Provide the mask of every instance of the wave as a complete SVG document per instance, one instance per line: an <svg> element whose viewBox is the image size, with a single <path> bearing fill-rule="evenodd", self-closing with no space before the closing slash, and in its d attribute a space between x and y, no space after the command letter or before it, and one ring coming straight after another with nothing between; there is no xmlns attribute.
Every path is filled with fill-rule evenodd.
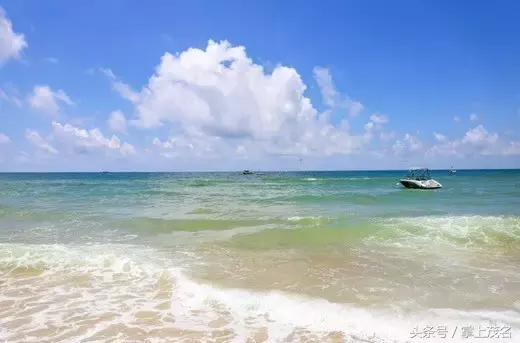
<svg viewBox="0 0 520 343"><path fill-rule="evenodd" d="M309 182L323 184L348 183L353 181L356 182L385 182L389 180L395 180L395 178L383 177L263 177L262 180L269 183L294 184L308 184Z"/></svg>
<svg viewBox="0 0 520 343"><path fill-rule="evenodd" d="M236 183L237 181L238 180L230 179L217 179L209 178L207 179L193 179L179 180L179 184L184 186L193 187L209 187L224 184Z"/></svg>
<svg viewBox="0 0 520 343"><path fill-rule="evenodd" d="M229 244L240 249L272 249L292 247L297 248L312 246L343 244L353 245L362 243L366 246L383 246L406 247L417 249L436 246L481 247L495 246L504 249L519 249L520 243L520 217L466 216L436 216L414 217L374 218L363 218L346 216L342 217L325 217L291 217L287 219L294 225L275 227L270 229L240 234L230 238Z"/></svg>
<svg viewBox="0 0 520 343"><path fill-rule="evenodd" d="M170 219L146 217L137 217L120 222L120 226L131 229L132 232L155 233L167 233L177 231L194 231L217 230L228 230L238 228L259 226L260 225L268 224L269 222L256 219L180 219L174 218Z"/></svg>
<svg viewBox="0 0 520 343"><path fill-rule="evenodd" d="M6 220L29 221L48 221L68 219L74 216L69 213L59 212L44 211L44 208L40 211L37 209L29 207L0 205L0 219Z"/></svg>
<svg viewBox="0 0 520 343"><path fill-rule="evenodd" d="M135 217L121 221L118 226L129 229L133 232L152 233L168 233L178 231L219 231L243 228L276 228L283 229L313 227L320 227L345 219L322 216L305 216L277 217L269 216L265 218L249 218L238 219L222 217L180 218ZM215 215L215 211L207 208L198 208L186 214L190 215Z"/></svg>
<svg viewBox="0 0 520 343"><path fill-rule="evenodd" d="M520 318L515 310L468 311L470 310L408 308L403 304L365 308L349 304L331 302L321 298L273 290L264 292L238 288L223 288L188 277L186 272L198 257L178 253L174 256L144 247L125 245L66 246L62 245L22 245L0 244L0 279L3 283L0 298L0 340L12 342L73 341L143 341L148 339L158 341L211 341L217 338L223 342L265 342L334 341L406 342L415 327L447 325L449 330L466 325L481 326L491 325L511 326L513 334L520 328ZM39 273L13 274L13 270L25 269L39 270ZM468 341L461 336L458 341Z"/></svg>
<svg viewBox="0 0 520 343"><path fill-rule="evenodd" d="M360 308L353 305L330 302L324 299L307 297L297 294L278 291L256 292L243 289L224 289L190 280L180 271L176 271L177 285L172 297L172 306L178 324L185 329L205 330L212 323L217 322L224 312L228 317L223 323L223 328L243 333L231 341L244 342L252 335L247 331L264 328L264 339L279 342L295 342L303 340L318 341L375 342L402 342L409 341L414 327L447 326L452 329L465 325L502 325L520 326L520 318L515 311L462 311L451 309L435 309L411 311L396 306L389 308ZM192 319L192 313L197 313L197 320ZM457 341L465 341L461 336Z"/></svg>
<svg viewBox="0 0 520 343"><path fill-rule="evenodd" d="M254 202L261 204L270 204L274 203L285 204L289 203L304 204L309 204L316 205L314 204L332 203L355 204L371 204L388 202L387 197L376 194L368 194L349 192L350 193L345 192L341 193L337 192L325 192L317 194L307 193L303 193L290 194L278 196L264 197L261 199L255 199Z"/></svg>
<svg viewBox="0 0 520 343"><path fill-rule="evenodd" d="M417 244L420 240L425 244L433 244L438 243L462 246L489 245L498 245L512 248L517 247L520 242L520 217L512 216L483 216L476 215L472 216L437 216L407 217L387 219L383 224L387 229L384 234L389 237L392 237L391 241L396 242L403 242L411 238Z"/></svg>

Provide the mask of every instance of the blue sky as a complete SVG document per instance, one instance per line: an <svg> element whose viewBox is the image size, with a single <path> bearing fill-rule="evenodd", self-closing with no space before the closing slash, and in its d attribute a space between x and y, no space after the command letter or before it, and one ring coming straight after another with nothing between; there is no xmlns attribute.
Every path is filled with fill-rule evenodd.
<svg viewBox="0 0 520 343"><path fill-rule="evenodd" d="M520 168L520 27L518 2L460 1L343 1L317 2L163 1L145 2L116 0L91 2L3 0L0 23L0 171L125 170L342 169L402 169L420 164L433 168Z"/></svg>

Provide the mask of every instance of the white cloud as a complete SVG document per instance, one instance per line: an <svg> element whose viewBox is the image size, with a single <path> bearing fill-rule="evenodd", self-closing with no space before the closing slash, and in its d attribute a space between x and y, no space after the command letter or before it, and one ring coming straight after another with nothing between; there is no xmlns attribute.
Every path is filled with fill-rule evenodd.
<svg viewBox="0 0 520 343"><path fill-rule="evenodd" d="M13 31L12 23L6 15L5 11L0 6L0 65L10 59L19 58L20 55L23 49L27 47L28 45L23 34L17 33Z"/></svg>
<svg viewBox="0 0 520 343"><path fill-rule="evenodd" d="M374 126L374 123L372 122L368 122L368 123L364 125L365 132L366 130L367 132L372 130Z"/></svg>
<svg viewBox="0 0 520 343"><path fill-rule="evenodd" d="M393 151L398 155L416 153L423 149L423 144L418 137L410 135L411 134L406 133L402 140L397 140L393 146Z"/></svg>
<svg viewBox="0 0 520 343"><path fill-rule="evenodd" d="M11 142L11 138L6 135L2 133L0 133L0 144L6 144L10 142Z"/></svg>
<svg viewBox="0 0 520 343"><path fill-rule="evenodd" d="M134 146L126 142L122 144L119 150L122 155L124 156L133 155L137 153L135 148Z"/></svg>
<svg viewBox="0 0 520 343"><path fill-rule="evenodd" d="M350 116L355 117L356 117L361 113L364 108L364 106L358 101L350 99L349 98L346 102L346 107L348 108Z"/></svg>
<svg viewBox="0 0 520 343"><path fill-rule="evenodd" d="M49 86L43 85L34 86L32 94L29 95L28 100L30 106L34 109L39 110L51 115L56 115L60 110L60 106L59 102L62 102L68 105L75 105L74 103L63 90L59 90L55 93Z"/></svg>
<svg viewBox="0 0 520 343"><path fill-rule="evenodd" d="M244 47L234 47L225 41L218 43L209 40L206 50L192 48L176 55L166 53L146 86L139 93L117 80L113 72L107 69L102 71L112 80L114 89L123 97L133 103L136 119L130 121L133 125L143 128L152 128L167 124L172 126L172 136L163 143L157 138L157 148L184 151L191 145L202 154L216 154L218 150L235 152L238 146L243 145L248 152L261 150L269 154L324 155L335 154L352 154L360 151L367 139L362 134L357 135L349 134L347 122L338 127L333 125L328 114L319 115L309 99L303 95L307 87L296 70L282 66L275 67L271 74L266 74L262 66L255 64L248 58ZM361 108L351 102L352 108Z"/></svg>
<svg viewBox="0 0 520 343"><path fill-rule="evenodd" d="M358 116L365 107L359 102L348 97L344 97L337 91L332 79L330 72L327 68L317 66L313 70L314 76L322 94L323 102L328 106L332 108L336 107L345 108L349 110L349 114L353 117Z"/></svg>
<svg viewBox="0 0 520 343"><path fill-rule="evenodd" d="M385 115L381 115L379 116L375 114L372 114L370 117L370 119L373 123L378 124L384 124L388 123L389 120L387 116Z"/></svg>
<svg viewBox="0 0 520 343"><path fill-rule="evenodd" d="M59 60L57 58L53 57L48 57L50 58L46 58L45 61L46 61L53 64L58 64L59 62Z"/></svg>
<svg viewBox="0 0 520 343"><path fill-rule="evenodd" d="M107 121L109 126L112 131L119 132L126 132L126 119L123 112L119 110L118 110L111 112L109 115L108 121Z"/></svg>
<svg viewBox="0 0 520 343"><path fill-rule="evenodd" d="M27 152L23 151L20 151L20 154L16 157L16 161L24 163L30 161L30 156Z"/></svg>
<svg viewBox="0 0 520 343"><path fill-rule="evenodd" d="M5 90L0 89L0 100L2 100L15 105L16 106L21 108L23 105L23 104L19 97L13 94L9 94L4 91Z"/></svg>
<svg viewBox="0 0 520 343"><path fill-rule="evenodd" d="M247 154L247 150L243 145L239 145L236 149L236 153L240 155L245 155Z"/></svg>
<svg viewBox="0 0 520 343"><path fill-rule="evenodd" d="M458 116L454 116L453 120L456 122L460 122L460 117Z"/></svg>
<svg viewBox="0 0 520 343"><path fill-rule="evenodd" d="M87 130L76 127L69 124L62 124L57 122L53 122L52 136L54 140L64 145L69 149L69 152L78 153L87 153L94 150L117 151L126 156L136 152L134 147L128 143L121 144L120 140L117 136L113 135L109 138L105 137L98 128Z"/></svg>
<svg viewBox="0 0 520 343"><path fill-rule="evenodd" d="M370 141L373 136L375 130L376 131L381 131L383 127L389 120L387 116L385 115L381 115L373 114L369 117L370 121L364 125L365 134L364 135L366 142ZM388 140L388 134L381 132L379 137L383 140Z"/></svg>
<svg viewBox="0 0 520 343"><path fill-rule="evenodd" d="M35 147L40 150L48 152L52 154L58 154L58 151L44 140L37 131L27 129L25 133L25 138Z"/></svg>
<svg viewBox="0 0 520 343"><path fill-rule="evenodd" d="M232 148L226 142L223 138L211 136L207 136L193 128L186 133L185 133L170 137L169 139L163 142L157 136L152 142L155 146L159 147L162 152L163 156L170 158L180 156L213 157L221 155L226 155L226 153L230 153Z"/></svg>
<svg viewBox="0 0 520 343"><path fill-rule="evenodd" d="M474 113L470 114L470 120L473 121L477 121L478 119L478 115Z"/></svg>
<svg viewBox="0 0 520 343"><path fill-rule="evenodd" d="M139 101L139 94L132 90L129 86L118 80L118 79L115 75L111 69L104 69L102 68L99 70L112 80L112 84L114 89L115 90L124 98L134 103Z"/></svg>
<svg viewBox="0 0 520 343"><path fill-rule="evenodd" d="M503 151L503 154L506 155L520 155L520 141L515 141L517 142L509 142L505 147Z"/></svg>
<svg viewBox="0 0 520 343"><path fill-rule="evenodd" d="M387 142L394 139L395 137L395 132L381 132L380 135L380 140L384 142Z"/></svg>
<svg viewBox="0 0 520 343"><path fill-rule="evenodd" d="M337 91L333 83L332 78L328 69L321 67L315 67L313 71L316 81L317 82L323 97L323 102L330 107L336 107L341 100L340 95Z"/></svg>
<svg viewBox="0 0 520 343"><path fill-rule="evenodd" d="M494 134L489 133L484 127L483 125L478 125L477 127L468 131L463 138L461 142L477 147L486 147L495 143L498 139L498 134L494 133Z"/></svg>
<svg viewBox="0 0 520 343"><path fill-rule="evenodd" d="M489 133L483 125L478 125L477 127L468 130L462 138L450 140L441 135L439 135L445 138L441 140L437 139L438 143L433 146L430 150L431 153L443 155L456 155L460 156L483 155L513 155L520 154L520 142L506 142L496 133Z"/></svg>
<svg viewBox="0 0 520 343"><path fill-rule="evenodd" d="M448 140L447 139L446 136L443 135L438 133L434 133L434 136L436 140L440 142L444 142Z"/></svg>

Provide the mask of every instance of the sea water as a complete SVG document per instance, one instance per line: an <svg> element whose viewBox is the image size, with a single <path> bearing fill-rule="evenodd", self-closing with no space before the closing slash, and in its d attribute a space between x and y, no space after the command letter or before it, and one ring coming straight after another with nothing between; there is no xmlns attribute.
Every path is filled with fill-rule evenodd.
<svg viewBox="0 0 520 343"><path fill-rule="evenodd" d="M240 173L107 173L0 174L0 342L438 342L457 341L520 342L520 170L460 170L451 177L447 171L433 171L431 175L444 186L438 190L406 190L397 183L407 172L290 172L247 175Z"/></svg>

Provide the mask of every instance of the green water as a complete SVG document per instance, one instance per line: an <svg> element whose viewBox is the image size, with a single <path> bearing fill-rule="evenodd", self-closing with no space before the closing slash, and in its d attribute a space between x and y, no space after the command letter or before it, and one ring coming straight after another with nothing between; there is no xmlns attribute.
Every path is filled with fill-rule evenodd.
<svg viewBox="0 0 520 343"><path fill-rule="evenodd" d="M112 173L0 174L0 328L0 340L25 342L58 341L110 341L117 337L123 341L171 341L296 342L349 341L400 342L411 341L410 332L416 325L483 326L493 324L512 327L513 336L520 334L520 170L460 170L452 177L445 171L432 171L430 175L444 186L437 190L406 190L397 183L405 171L266 173L262 175L243 175L239 173Z"/></svg>

